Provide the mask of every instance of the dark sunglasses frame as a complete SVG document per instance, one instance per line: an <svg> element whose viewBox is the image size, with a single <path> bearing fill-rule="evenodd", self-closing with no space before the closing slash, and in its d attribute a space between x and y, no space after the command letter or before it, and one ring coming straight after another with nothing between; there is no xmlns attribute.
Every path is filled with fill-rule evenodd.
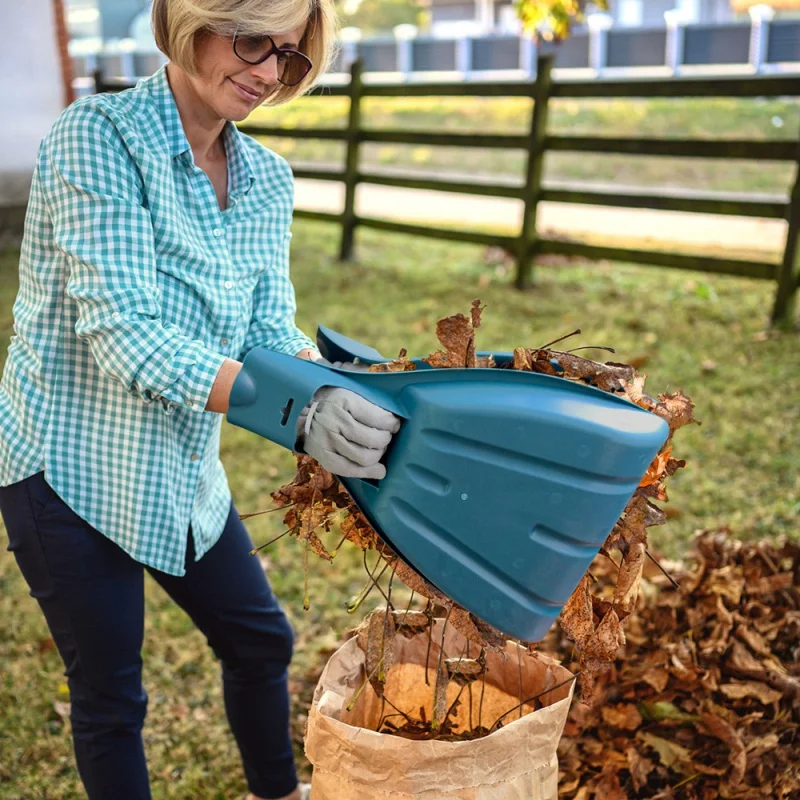
<svg viewBox="0 0 800 800"><path fill-rule="evenodd" d="M262 63L275 53L276 59L280 60L281 55L290 54L294 56L299 57L302 63L307 66L301 77L296 81L289 83L278 77L278 81L282 84L288 86L296 86L303 80L311 69L313 65L310 59L305 54L293 49L279 49L270 35L265 34L266 39L270 42L270 48L258 59L254 61L244 58L240 54L237 49L237 42L239 35L238 31L233 35L232 46L235 55L244 62L252 65L256 65Z"/></svg>

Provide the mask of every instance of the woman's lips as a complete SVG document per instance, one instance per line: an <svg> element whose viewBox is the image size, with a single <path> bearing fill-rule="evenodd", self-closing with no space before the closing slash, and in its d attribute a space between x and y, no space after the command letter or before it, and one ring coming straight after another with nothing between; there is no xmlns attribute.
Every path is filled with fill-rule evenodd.
<svg viewBox="0 0 800 800"><path fill-rule="evenodd" d="M232 79L230 79L232 83L236 89L242 97L249 101L256 101L260 99L261 93L254 92L254 91L238 83Z"/></svg>

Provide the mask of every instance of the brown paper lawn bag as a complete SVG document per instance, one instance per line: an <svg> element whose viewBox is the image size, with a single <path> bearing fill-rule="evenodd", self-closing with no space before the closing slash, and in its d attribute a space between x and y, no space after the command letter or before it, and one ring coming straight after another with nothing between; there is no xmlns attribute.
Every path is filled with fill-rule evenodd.
<svg viewBox="0 0 800 800"><path fill-rule="evenodd" d="M305 746L307 757L314 767L311 800L539 800L556 799L558 771L556 749L566 721L574 685L573 681L538 698L538 711L528 704L504 717L501 727L484 737L466 741L414 740L376 731L383 714L396 713L388 704L384 706L369 684L348 713L346 706L365 680L365 655L354 637L339 648L328 661L316 688L308 722ZM488 729L500 716L520 703L520 663L522 679L521 699L530 698L571 678L571 673L552 659L539 654L531 654L509 641L504 652L487 652L487 672L480 724ZM425 684L425 666L428 643L427 633L420 633L409 639L399 635L395 638L394 663L387 675L384 696L403 712L420 720L420 706L425 707L426 720L432 719L434 687L441 640L443 620L434 621L428 671L430 685ZM444 646L444 657L460 657L464 651L465 638L448 625ZM467 686L453 715L456 733L470 729ZM481 680L472 684L472 727L477 727ZM454 702L460 687L451 681L447 695L447 709ZM402 725L403 716L395 715L392 720ZM479 649L473 644L470 651L475 658Z"/></svg>

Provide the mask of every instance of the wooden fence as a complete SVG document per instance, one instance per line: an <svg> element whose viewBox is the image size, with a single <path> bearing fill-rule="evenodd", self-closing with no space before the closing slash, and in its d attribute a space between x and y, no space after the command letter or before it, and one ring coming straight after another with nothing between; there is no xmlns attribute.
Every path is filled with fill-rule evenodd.
<svg viewBox="0 0 800 800"><path fill-rule="evenodd" d="M796 75L719 76L570 81L552 81L552 57L540 57L535 81L373 84L364 82L362 61L353 62L349 85L323 87L326 96L347 96L350 100L348 122L344 129L288 129L243 123L240 130L251 135L336 140L347 143L343 169L295 168L296 178L337 181L345 184L345 202L341 214L295 209L295 217L336 222L342 226L340 258L347 261L353 254L355 229L360 226L388 231L477 244L499 246L514 254L517 266L516 286L522 290L532 283L534 261L538 255L578 256L591 260L601 259L770 280L777 284L771 319L774 324L791 325L800 274L800 140L782 141L725 139L627 138L549 135L547 125L550 98L771 97L800 95L800 82ZM743 216L787 220L789 229L780 263L602 246L546 238L537 231L537 207L543 201ZM550 188L542 183L543 162L547 151L603 153L690 158L788 161L795 165L795 178L789 198L751 199L737 195L716 194L713 198L661 192L651 193ZM361 123L361 100L365 97L407 97L411 96L526 97L534 100L528 134L514 135L366 129ZM359 183L519 199L524 203L523 221L517 236L417 225L355 214L355 192ZM364 142L482 148L521 149L528 153L524 181L520 186L389 175L360 170L359 151ZM98 90L113 90L123 87L98 75Z"/></svg>

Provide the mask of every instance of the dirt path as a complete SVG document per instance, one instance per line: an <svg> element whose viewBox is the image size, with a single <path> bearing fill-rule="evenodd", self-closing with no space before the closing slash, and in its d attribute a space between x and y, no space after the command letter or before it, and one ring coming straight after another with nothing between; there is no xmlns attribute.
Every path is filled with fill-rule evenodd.
<svg viewBox="0 0 800 800"><path fill-rule="evenodd" d="M786 221L641 209L630 209L546 202L540 205L539 229L568 234L579 234L612 239L625 239L628 246L646 248L649 244L666 249L673 243L700 247L704 250L757 251L756 257L774 261L785 245ZM367 216L432 224L462 223L474 219L476 226L508 226L511 232L519 230L522 210L522 201L500 198L487 198L428 191L369 185L360 185L357 191L356 204L357 213ZM333 212L341 211L344 200L344 187L336 183L312 180L297 180L295 198L297 208Z"/></svg>

